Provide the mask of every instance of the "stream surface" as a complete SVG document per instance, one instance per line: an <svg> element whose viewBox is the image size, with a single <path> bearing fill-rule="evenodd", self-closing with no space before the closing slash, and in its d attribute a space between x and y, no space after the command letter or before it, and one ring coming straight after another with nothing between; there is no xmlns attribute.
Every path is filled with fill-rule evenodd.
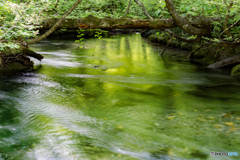
<svg viewBox="0 0 240 160"><path fill-rule="evenodd" d="M209 152L240 152L240 92L239 81L229 76L229 71L220 69L216 70L207 69L191 64L186 60L187 52L168 49L164 54L164 59L159 56L164 47L155 46L143 40L139 34L114 36L108 38L84 40L84 49L76 49L78 45L74 40L45 40L30 47L45 57L42 62L35 61L37 70L12 74L6 74L0 73L0 159L29 160L121 160L196 159L239 159L239 157L211 157Z"/></svg>

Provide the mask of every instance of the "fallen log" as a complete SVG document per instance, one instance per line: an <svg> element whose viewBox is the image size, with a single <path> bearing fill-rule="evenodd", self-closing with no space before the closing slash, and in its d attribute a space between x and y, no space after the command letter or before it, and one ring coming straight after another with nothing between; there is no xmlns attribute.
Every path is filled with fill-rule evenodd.
<svg viewBox="0 0 240 160"><path fill-rule="evenodd" d="M39 60L40 62L44 57L42 55L35 52L23 46L21 46L21 49L23 53L24 54L28 56L32 57Z"/></svg>
<svg viewBox="0 0 240 160"><path fill-rule="evenodd" d="M230 57L226 59L219 61L208 66L208 68L219 68L229 65L236 63L240 63L240 54L239 54L237 55L236 55L232 57Z"/></svg>
<svg viewBox="0 0 240 160"><path fill-rule="evenodd" d="M149 20L141 19L143 20L137 19L131 19L123 18L119 19L111 18L106 18L100 19L93 16L88 16L88 17L81 19L78 22L78 28L81 29L140 29L138 28L145 29L158 29L163 30L169 28L177 27L172 19L157 19Z"/></svg>
<svg viewBox="0 0 240 160"><path fill-rule="evenodd" d="M171 28L178 27L174 22L175 21L171 18L167 19L140 19L118 18L119 19L107 17L100 19L90 15L89 16L81 19L66 19L59 24L56 29L61 29L67 26L67 29L72 30L79 29L158 29L163 30ZM211 25L213 21L219 21L219 19L198 16L198 17L191 18L193 17L183 17L188 20L189 20L189 23L197 27L205 26L209 26ZM47 30L53 26L58 20L59 19L49 19L40 24L43 26L39 29L42 30Z"/></svg>

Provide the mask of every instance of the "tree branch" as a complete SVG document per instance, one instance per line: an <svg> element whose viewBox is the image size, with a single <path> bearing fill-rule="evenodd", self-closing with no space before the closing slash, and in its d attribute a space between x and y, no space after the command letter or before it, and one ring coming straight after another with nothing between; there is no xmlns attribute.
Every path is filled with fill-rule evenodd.
<svg viewBox="0 0 240 160"><path fill-rule="evenodd" d="M240 21L240 19L237 20L237 21L227 28L228 29L232 27ZM219 35L219 39L222 39L220 38L222 34L223 34L225 30Z"/></svg>
<svg viewBox="0 0 240 160"><path fill-rule="evenodd" d="M172 41L174 36L172 36L168 43L161 53L158 55L162 56L169 45Z"/></svg>
<svg viewBox="0 0 240 160"><path fill-rule="evenodd" d="M223 25L223 27L224 31L227 36L232 36L231 32L227 29L229 29L227 26L227 24L229 16L230 10L233 5L233 1L230 1L229 6L227 10L227 11Z"/></svg>
<svg viewBox="0 0 240 160"><path fill-rule="evenodd" d="M57 0L57 1L55 5L55 10L57 8L59 1L60 0Z"/></svg>
<svg viewBox="0 0 240 160"><path fill-rule="evenodd" d="M198 36L194 39L185 39L175 34L171 31L168 29L164 30L173 36L181 41L183 41L189 43L194 43L200 41L202 37L202 35L196 35Z"/></svg>
<svg viewBox="0 0 240 160"><path fill-rule="evenodd" d="M187 32L192 35L209 35L210 33L209 29L205 28L197 28L193 26L185 19L180 16L179 15L176 11L176 10L173 4L172 0L165 0L166 4L167 9L168 7L169 12L174 20L175 24Z"/></svg>
<svg viewBox="0 0 240 160"><path fill-rule="evenodd" d="M77 0L70 9L66 12L65 13L57 22L57 23L54 24L51 29L50 29L42 35L36 38L31 40L32 41L27 42L28 44L32 44L40 41L45 38L52 33L65 18L71 13L82 0Z"/></svg>
<svg viewBox="0 0 240 160"><path fill-rule="evenodd" d="M143 4L137 0L134 0L137 4L141 6L145 15L150 19L154 19L146 12L146 10Z"/></svg>
<svg viewBox="0 0 240 160"><path fill-rule="evenodd" d="M121 18L125 18L129 12L129 9L131 5L131 0L129 0L129 4L124 16Z"/></svg>

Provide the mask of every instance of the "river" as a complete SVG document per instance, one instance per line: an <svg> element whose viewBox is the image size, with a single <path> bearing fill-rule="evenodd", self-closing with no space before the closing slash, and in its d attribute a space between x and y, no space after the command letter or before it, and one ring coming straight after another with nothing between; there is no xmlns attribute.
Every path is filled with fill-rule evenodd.
<svg viewBox="0 0 240 160"><path fill-rule="evenodd" d="M240 142L239 136L240 114L240 92L239 81L229 76L229 71L221 69L216 70L208 69L190 63L186 60L187 52L169 49L164 54L164 59L158 55L164 47L151 45L138 34L131 35L118 35L107 38L83 40L84 49L77 49L78 44L71 40L45 40L31 46L31 49L45 56L42 62L35 61L36 70L11 74L0 74L0 159L35 160L121 160L194 159L212 159L209 152L239 152ZM214 157L220 159L236 159L240 157Z"/></svg>

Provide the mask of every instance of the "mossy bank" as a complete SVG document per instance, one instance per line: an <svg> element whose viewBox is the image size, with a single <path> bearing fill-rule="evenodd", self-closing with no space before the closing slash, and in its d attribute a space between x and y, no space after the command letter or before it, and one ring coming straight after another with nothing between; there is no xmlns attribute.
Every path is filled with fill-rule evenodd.
<svg viewBox="0 0 240 160"><path fill-rule="evenodd" d="M202 40L198 42L193 43L189 43L181 41L175 38L169 43L169 47L170 46L177 49L181 49L190 51L190 53L187 58L192 62L196 63L202 66L207 67L210 65L236 55L240 54L240 44L233 43L215 42L207 40ZM146 30L148 31L143 31L141 35L149 40L150 42L157 43L164 45L167 45L170 40L172 36L166 32L157 30ZM239 62L237 61L221 67L233 67L231 76L235 76L240 73L240 68L238 64L240 64L240 59ZM180 32L178 29L176 32Z"/></svg>

